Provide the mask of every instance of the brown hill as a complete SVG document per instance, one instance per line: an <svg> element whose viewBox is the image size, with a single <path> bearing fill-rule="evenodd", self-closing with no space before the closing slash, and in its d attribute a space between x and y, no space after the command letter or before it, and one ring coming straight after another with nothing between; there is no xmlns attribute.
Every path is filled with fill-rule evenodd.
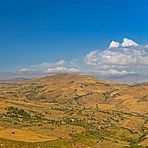
<svg viewBox="0 0 148 148"><path fill-rule="evenodd" d="M0 88L0 98L26 100L36 100L45 102L67 104L71 104L96 107L97 104L100 108L102 107L108 109L108 108L117 109L121 109L145 113L147 111L148 99L148 83L139 84L133 85L122 84L118 84L114 82L103 80L98 80L91 76L86 75L64 74L60 74L56 75L42 78L39 78L12 83L1 83Z"/></svg>
<svg viewBox="0 0 148 148"><path fill-rule="evenodd" d="M148 83L144 83L132 85L103 80L98 80L91 76L87 75L65 74L58 74L52 76L14 82L1 82L0 85L0 147L12 147L35 147L76 147L109 147L109 148L137 146L146 147L148 142L147 138L148 130Z"/></svg>

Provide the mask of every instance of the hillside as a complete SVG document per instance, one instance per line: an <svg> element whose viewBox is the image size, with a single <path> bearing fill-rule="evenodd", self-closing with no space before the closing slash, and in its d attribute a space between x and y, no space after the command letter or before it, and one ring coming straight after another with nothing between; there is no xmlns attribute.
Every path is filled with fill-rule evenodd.
<svg viewBox="0 0 148 148"><path fill-rule="evenodd" d="M95 79L94 77L86 75L66 74L57 74L57 75L13 82L1 82L0 85L0 147L42 147L40 148L59 147L63 148L72 147L76 148L87 147L105 148L140 147L148 147L148 108L147 110L148 102L148 83L144 83L132 85L128 84L122 84L115 82Z"/></svg>

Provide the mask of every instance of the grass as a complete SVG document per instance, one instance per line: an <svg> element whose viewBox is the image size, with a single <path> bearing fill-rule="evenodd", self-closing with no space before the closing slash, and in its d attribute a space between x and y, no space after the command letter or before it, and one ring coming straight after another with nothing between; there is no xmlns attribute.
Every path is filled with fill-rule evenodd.
<svg viewBox="0 0 148 148"><path fill-rule="evenodd" d="M72 142L61 139L54 140L42 142L33 142L35 143L30 142L16 141L4 139L0 138L0 148L71 148L71 143Z"/></svg>
<svg viewBox="0 0 148 148"><path fill-rule="evenodd" d="M21 122L37 123L39 123L43 121L44 120L44 116L40 113L32 111L25 111L24 109L11 106L6 108L5 107L6 112L7 113L3 114L5 118L4 120L7 120L10 121L8 120L12 121L10 120Z"/></svg>
<svg viewBox="0 0 148 148"><path fill-rule="evenodd" d="M63 114L62 117L58 117L54 119L49 119L44 117L41 113L33 111L27 110L23 108L12 106L10 106L5 109L6 113L4 115L5 117L5 121L8 122L19 125L23 125L23 123L28 123L27 126L31 125L34 126L41 124L41 127L38 126L38 128L39 132L43 125L51 125L56 130L52 130L52 132L56 131L57 127L62 127L63 124L68 127L69 125L73 125L79 127L83 127L85 131L81 132L69 132L69 135L75 145L77 142L78 144L88 146L92 146L96 144L105 139L111 139L114 141L120 141L127 142L131 148L133 147L139 146L139 141L145 136L141 136L147 131L146 127L140 127L142 128L138 130L142 134L134 134L131 129L124 127L111 124L114 120L113 121L114 116L118 116L119 117L123 115L123 113L127 117L133 116L139 118L139 114L133 114L110 110L100 110L97 106L95 111L92 117L93 118L89 118L81 113L82 114L75 114L75 116L71 115L71 116L67 115L67 113L67 112L71 111L71 108L65 106L64 109L62 106L56 107L50 107L51 111L57 112L58 111L62 111L66 112L66 114ZM63 146L68 147L69 145L65 145L65 143L68 144L67 143L71 144L70 140L66 139L64 140L60 139L58 140L53 140L49 142L41 142L27 143L23 144L23 146L30 147L36 147L40 146L42 148L51 147L52 145L55 147ZM72 112L84 111L88 109L78 107L76 108L72 108ZM95 113L103 115L103 119L102 117L99 121L96 116ZM17 142L13 142L21 147L22 142ZM99 123L100 125L101 123L101 128L99 131L97 127ZM82 119L78 116L82 116L86 119ZM108 118L109 121L104 121L104 116L106 120ZM95 123L94 125L93 121L97 121L96 125ZM14 131L13 135L15 136L16 132ZM48 128L45 129L48 130Z"/></svg>
<svg viewBox="0 0 148 148"><path fill-rule="evenodd" d="M83 144L87 146L92 146L100 141L104 139L100 132L97 130L98 131L92 130L87 130L81 133L72 135L73 139L73 140L75 143L79 143Z"/></svg>

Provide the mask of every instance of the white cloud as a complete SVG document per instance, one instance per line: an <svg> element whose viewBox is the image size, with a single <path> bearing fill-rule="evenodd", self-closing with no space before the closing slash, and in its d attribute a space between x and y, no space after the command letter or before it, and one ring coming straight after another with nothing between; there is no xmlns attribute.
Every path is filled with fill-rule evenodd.
<svg viewBox="0 0 148 148"><path fill-rule="evenodd" d="M129 71L123 70L119 71L114 69L108 69L110 70L106 71L108 74L117 75L123 75L130 74L134 74L134 72L133 71Z"/></svg>
<svg viewBox="0 0 148 148"><path fill-rule="evenodd" d="M60 67L56 67L54 68L48 68L46 72L47 73L52 73L65 72L79 72L79 70L74 68L70 68Z"/></svg>
<svg viewBox="0 0 148 148"><path fill-rule="evenodd" d="M44 62L38 65L31 65L31 67L38 68L36 67L43 68L47 68L53 66L58 66L66 64L65 63L65 61L63 60L58 61L53 63Z"/></svg>
<svg viewBox="0 0 148 148"><path fill-rule="evenodd" d="M87 64L93 65L97 65L98 57L98 51L96 50L97 51L92 51L85 56L85 60Z"/></svg>
<svg viewBox="0 0 148 148"><path fill-rule="evenodd" d="M120 44L124 47L133 46L139 46L139 44L132 40L127 38L124 38L122 43Z"/></svg>
<svg viewBox="0 0 148 148"><path fill-rule="evenodd" d="M36 65L32 65L27 68L21 68L15 71L17 73L22 73L26 74L35 73L33 74L38 73L43 74L63 72L79 72L79 69L72 67L73 66L69 63L67 63L63 60L59 60L61 61L58 61L54 63L43 62L42 64Z"/></svg>
<svg viewBox="0 0 148 148"><path fill-rule="evenodd" d="M121 45L123 45L115 48L113 48L117 45L113 46L111 46L107 49L102 51L98 50L94 51L91 52L86 55L85 60L87 64L96 65L100 64L117 65L133 65L138 64L136 65L143 64L148 64L148 48L147 46L143 46L139 45L135 42L126 38L124 38L124 40ZM111 43L112 45L112 42Z"/></svg>
<svg viewBox="0 0 148 148"><path fill-rule="evenodd" d="M22 68L18 69L18 72L30 72L30 69L26 68Z"/></svg>
<svg viewBox="0 0 148 148"><path fill-rule="evenodd" d="M119 47L120 45L120 43L116 41L112 41L109 46L109 50L111 48Z"/></svg>
<svg viewBox="0 0 148 148"><path fill-rule="evenodd" d="M86 64L90 68L88 68L90 73L93 73L104 76L105 75L109 75L107 76L114 75L126 75L133 74L138 76L139 75L148 76L148 46L146 45L140 45L130 39L124 38L122 42L123 43L117 43L119 42L112 41L109 47L103 51L99 50L92 51L85 56L84 60Z"/></svg>
<svg viewBox="0 0 148 148"><path fill-rule="evenodd" d="M140 45L130 39L124 38L122 42L121 43L114 41L111 42L109 48L108 48L104 50L94 50L90 52L82 58L80 58L74 59L70 61L66 61L62 60L52 63L46 62L41 63L43 64L36 65L32 65L26 68L21 68L16 71L16 73L30 74L34 74L38 73L39 75L42 74L50 74L64 72L77 72L82 73L93 74L101 76L107 76L106 78L110 77L112 75L124 76L125 75L133 74L137 76L140 75L148 77L148 45Z"/></svg>
<svg viewBox="0 0 148 148"><path fill-rule="evenodd" d="M111 41L110 46L109 44L109 49L113 48L122 47L127 47L134 46L132 47L137 46L139 46L139 44L132 40L127 38L123 38L123 39L122 43L120 43L116 41Z"/></svg>

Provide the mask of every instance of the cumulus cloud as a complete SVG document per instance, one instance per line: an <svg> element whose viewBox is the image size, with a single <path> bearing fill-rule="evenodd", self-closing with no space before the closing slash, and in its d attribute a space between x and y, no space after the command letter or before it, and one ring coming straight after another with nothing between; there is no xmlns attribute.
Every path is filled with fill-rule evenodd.
<svg viewBox="0 0 148 148"><path fill-rule="evenodd" d="M148 46L146 45L140 45L134 41L133 41L130 39L124 38L122 42L122 43L117 42L113 41L110 44L109 48L108 48L104 50L103 51L99 50L92 51L85 56L84 60L87 65L91 66L92 71L94 71L104 75L118 75L137 74L148 75Z"/></svg>
<svg viewBox="0 0 148 148"><path fill-rule="evenodd" d="M121 70L113 69L107 68L109 69L103 69L103 68L98 71L98 73L99 71L101 75L122 75L120 76L130 74L134 74L134 72L132 71Z"/></svg>
<svg viewBox="0 0 148 148"><path fill-rule="evenodd" d="M68 63L63 60L58 61L53 63L44 62L41 64L36 65L32 65L26 68L21 68L16 70L15 72L18 73L27 73L25 74L35 73L46 74L53 73L68 72L79 72L79 69L77 69L73 67L72 66L68 61Z"/></svg>
<svg viewBox="0 0 148 148"><path fill-rule="evenodd" d="M119 47L120 45L120 43L116 41L112 41L109 46L109 49L115 47Z"/></svg>
<svg viewBox="0 0 148 148"><path fill-rule="evenodd" d="M18 72L22 73L26 72L30 72L30 69L26 68L22 68L18 69Z"/></svg>
<svg viewBox="0 0 148 148"><path fill-rule="evenodd" d="M132 40L127 38L124 38L122 43L120 44L124 47L135 46L139 46L139 44Z"/></svg>
<svg viewBox="0 0 148 148"><path fill-rule="evenodd" d="M114 46L112 45L113 41L111 43L108 49L101 51L99 50L93 51L87 54L85 58L86 63L89 64L95 65L102 64L122 65L129 65L134 64L132 65L138 64L136 65L143 64L148 64L148 48L147 46L139 45L135 42L129 39L125 38L124 38L123 42L117 46L116 45Z"/></svg>
<svg viewBox="0 0 148 148"><path fill-rule="evenodd" d="M122 76L127 75L144 76L148 77L148 45L141 45L130 39L126 38L124 38L122 42L112 41L107 49L103 50L93 50L83 57L75 59L74 59L70 61L61 60L53 63L48 62L44 62L40 64L36 65L32 65L27 67L20 68L15 71L17 73L29 74L33 75L38 73L39 74L51 74L63 72L74 72L86 74L92 74L102 76L106 76L106 78L110 77L111 76Z"/></svg>
<svg viewBox="0 0 148 148"><path fill-rule="evenodd" d="M65 72L79 72L79 70L75 68L71 68L61 67L56 67L54 68L48 68L46 72L48 73L52 73Z"/></svg>
<svg viewBox="0 0 148 148"><path fill-rule="evenodd" d="M122 65L133 65L138 64L136 65L143 64L148 64L148 56L147 47L139 46L135 47L131 46L132 47L124 47L112 48L102 51L99 50L93 51L87 54L85 58L86 63L89 64L95 65L102 64Z"/></svg>

